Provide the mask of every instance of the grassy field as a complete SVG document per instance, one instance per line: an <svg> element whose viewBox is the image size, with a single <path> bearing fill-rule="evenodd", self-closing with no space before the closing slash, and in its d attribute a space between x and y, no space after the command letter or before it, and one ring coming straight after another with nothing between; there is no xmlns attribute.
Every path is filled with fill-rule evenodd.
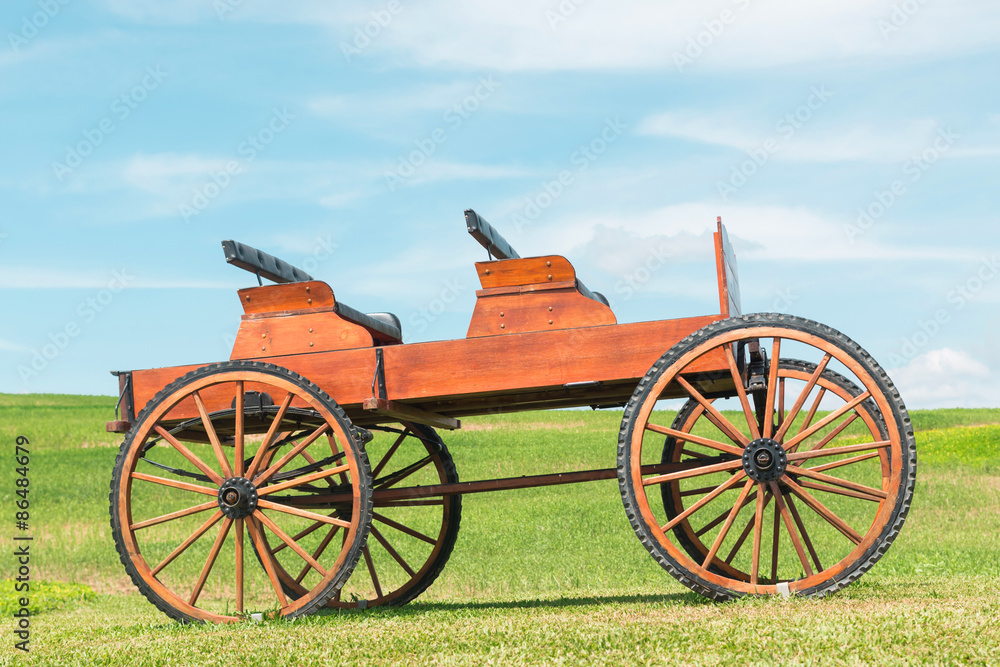
<svg viewBox="0 0 1000 667"><path fill-rule="evenodd" d="M997 663L1000 651L1000 410L945 410L913 413L918 433L918 481L913 507L903 533L886 556L860 582L828 600L746 599L726 604L708 603L677 583L651 559L627 524L615 481L467 496L464 500L462 527L454 553L442 576L417 602L400 609L326 613L294 622L273 621L236 627L187 627L171 622L137 594L117 559L108 522L108 484L120 437L103 432L115 400L101 397L0 395L0 438L11 450L18 434L31 439L33 580L52 583L35 598L41 612L32 621L31 654L14 651L14 636L5 631L0 648L0 664L247 664L606 664L829 663L834 664ZM445 436L463 480L613 466L620 412L563 411L467 419L463 431ZM0 472L0 495L13 535L13 457ZM14 559L0 556L0 579L10 579ZM97 593L61 586L57 582L84 584ZM9 584L0 594L9 599Z"/></svg>

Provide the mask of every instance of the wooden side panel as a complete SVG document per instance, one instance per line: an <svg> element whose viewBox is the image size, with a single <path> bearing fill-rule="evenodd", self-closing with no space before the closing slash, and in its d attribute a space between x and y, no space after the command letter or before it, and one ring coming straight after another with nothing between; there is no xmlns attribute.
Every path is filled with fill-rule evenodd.
<svg viewBox="0 0 1000 667"><path fill-rule="evenodd" d="M276 356L370 347L374 345L373 337L365 328L347 321L331 310L324 312L315 312L293 315L246 319L241 323L230 359L258 359Z"/></svg>
<svg viewBox="0 0 1000 667"><path fill-rule="evenodd" d="M469 338L487 336L506 335L529 332L616 324L616 319L610 307L581 295L572 282L570 287L538 291L528 291L488 296L479 291L475 308L467 335Z"/></svg>
<svg viewBox="0 0 1000 667"><path fill-rule="evenodd" d="M238 291L241 303L247 315L321 309L332 309L335 305L334 293L328 284L320 281L311 281L263 286L243 289Z"/></svg>
<svg viewBox="0 0 1000 667"><path fill-rule="evenodd" d="M548 256L475 263L483 289L539 283L576 281L575 270L568 260L561 256L553 255Z"/></svg>
<svg viewBox="0 0 1000 667"><path fill-rule="evenodd" d="M737 264L734 251L730 243L726 229L719 217L718 222L718 230L715 235L716 254L720 301L720 312L727 317L734 317L742 314Z"/></svg>
<svg viewBox="0 0 1000 667"><path fill-rule="evenodd" d="M425 399L444 399L486 393L524 391L537 388L560 387L568 383L587 382L638 381L661 355L687 335L721 318L716 316L537 332L449 341L410 344L384 348L386 384L389 399L416 402ZM709 359L694 371L709 371L727 368L720 354L718 359Z"/></svg>
<svg viewBox="0 0 1000 667"><path fill-rule="evenodd" d="M501 397L506 394L519 401L520 409L592 404L603 389L587 390L563 386L575 383L607 383L607 398L617 400L628 392L663 353L692 332L720 319L720 315L684 319L579 328L393 346L382 348L388 399L427 409L444 402L461 415L491 412L505 401L481 401L482 396ZM375 347L272 357L265 360L294 371L314 382L352 414L362 412L362 402L371 396L375 365ZM184 374L204 364L133 371L135 407L140 410L160 389ZM209 411L230 408L234 396L208 389L201 393ZM728 367L722 354L704 359L692 372L722 371ZM182 405L171 417L188 419L197 415L193 405ZM272 397L277 403L284 397Z"/></svg>

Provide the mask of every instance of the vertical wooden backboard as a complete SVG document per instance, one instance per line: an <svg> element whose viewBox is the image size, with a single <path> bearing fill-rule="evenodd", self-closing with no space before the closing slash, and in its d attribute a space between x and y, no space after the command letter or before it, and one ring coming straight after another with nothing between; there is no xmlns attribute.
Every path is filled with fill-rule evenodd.
<svg viewBox="0 0 1000 667"><path fill-rule="evenodd" d="M734 317L742 315L738 269L735 254L730 243L726 229L722 222L722 218L718 217L718 229L715 233L717 267L720 301L720 312L727 317Z"/></svg>

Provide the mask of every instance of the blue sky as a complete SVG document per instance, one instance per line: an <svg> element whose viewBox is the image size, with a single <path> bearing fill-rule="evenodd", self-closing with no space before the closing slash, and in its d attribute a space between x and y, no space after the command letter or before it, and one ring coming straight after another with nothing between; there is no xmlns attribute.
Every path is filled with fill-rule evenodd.
<svg viewBox="0 0 1000 667"><path fill-rule="evenodd" d="M495 225L521 254L567 255L589 287L606 293L620 322L709 314L718 309L710 229L722 215L739 257L744 311L785 311L827 323L855 338L891 371L910 407L998 406L1000 266L1000 92L1000 5L986 0L804 3L751 0L677 3L580 0L322 2L39 0L4 3L0 13L0 112L5 130L0 138L0 391L113 394L117 384L107 371L228 359L241 310L234 291L255 279L224 263L220 240L234 238L280 256L330 283L341 300L363 311L389 310L401 317L406 342L464 337L478 288L472 264L486 255L464 231L462 211L470 206Z"/></svg>

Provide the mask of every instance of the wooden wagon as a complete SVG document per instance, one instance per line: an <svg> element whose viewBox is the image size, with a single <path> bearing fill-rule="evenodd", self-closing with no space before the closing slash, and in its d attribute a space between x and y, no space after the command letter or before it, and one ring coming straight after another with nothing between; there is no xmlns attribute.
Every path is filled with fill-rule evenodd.
<svg viewBox="0 0 1000 667"><path fill-rule="evenodd" d="M522 258L479 214L465 212L466 229L488 250L488 261L475 263L481 287L465 339L404 344L399 319L388 313L364 314L338 301L329 285L265 253L232 241L223 242L227 261L257 275L257 286L238 291L244 314L229 362L117 372L121 400L108 430L127 434L114 467L110 498L113 534L122 562L137 587L157 607L177 620L231 621L266 613L295 618L325 607L365 607L409 602L426 589L441 572L456 542L464 494L617 478L628 521L652 557L687 587L719 601L748 594L823 595L837 590L870 569L896 537L909 507L915 480L915 444L907 411L884 370L856 343L829 327L786 314L742 315L735 258L720 218L715 238L720 313L690 318L619 324L605 297L586 288L567 259L558 255ZM460 429L462 416L581 406L624 408L614 468L463 482L437 430ZM664 399L684 399L677 414L656 409Z"/></svg>

